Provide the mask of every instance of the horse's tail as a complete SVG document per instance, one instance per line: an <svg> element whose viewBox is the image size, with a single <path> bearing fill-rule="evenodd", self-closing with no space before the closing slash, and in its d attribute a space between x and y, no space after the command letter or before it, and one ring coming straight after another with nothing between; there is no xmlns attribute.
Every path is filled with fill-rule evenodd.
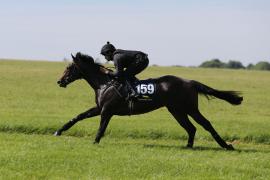
<svg viewBox="0 0 270 180"><path fill-rule="evenodd" d="M209 96L213 96L215 97L226 101L233 105L238 105L242 103L243 97L239 96L241 93L237 91L222 91L214 89L203 84L197 81L194 81L193 79L192 83L196 89L199 93L205 95L209 100Z"/></svg>

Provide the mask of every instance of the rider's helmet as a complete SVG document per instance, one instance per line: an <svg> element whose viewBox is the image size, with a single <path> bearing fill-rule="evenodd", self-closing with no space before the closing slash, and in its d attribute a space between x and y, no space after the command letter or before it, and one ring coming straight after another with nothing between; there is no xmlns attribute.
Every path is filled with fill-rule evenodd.
<svg viewBox="0 0 270 180"><path fill-rule="evenodd" d="M105 56L109 54L109 53L113 53L116 49L112 44L109 43L111 42L107 42L102 48L101 50L101 54Z"/></svg>

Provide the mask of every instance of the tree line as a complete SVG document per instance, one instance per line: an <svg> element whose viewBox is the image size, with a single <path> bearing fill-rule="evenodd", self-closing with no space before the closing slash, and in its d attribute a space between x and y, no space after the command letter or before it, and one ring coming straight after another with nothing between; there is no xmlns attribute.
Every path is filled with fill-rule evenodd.
<svg viewBox="0 0 270 180"><path fill-rule="evenodd" d="M249 65L245 67L240 61L231 60L227 63L223 62L218 59L211 59L213 60L206 61L202 63L199 67L208 68L221 68L236 69L240 69L257 70L270 70L270 63L266 61L261 61L255 64L249 64Z"/></svg>

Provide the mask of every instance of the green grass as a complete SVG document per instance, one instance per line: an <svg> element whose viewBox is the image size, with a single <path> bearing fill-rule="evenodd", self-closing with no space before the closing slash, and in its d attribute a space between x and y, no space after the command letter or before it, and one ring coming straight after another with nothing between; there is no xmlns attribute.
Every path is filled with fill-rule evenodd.
<svg viewBox="0 0 270 180"><path fill-rule="evenodd" d="M197 129L194 150L189 150L184 148L187 142L186 132L181 128L165 108L143 115L122 117L114 116L100 145L92 145L99 123L99 117L88 119L79 123L60 137L53 137L52 133L73 117L94 105L93 92L85 81L78 81L72 84L67 89L59 88L55 83L65 69L66 63L56 62L6 61L0 61L0 179L126 179L130 178L135 179L262 179L270 179L270 110L270 72L256 71L211 69L169 67L149 67L139 78L157 77L162 75L171 74L189 79L194 79L217 89L228 90L238 90L243 92L244 100L242 106L233 106L223 101L214 99L208 102L204 97L200 97L200 110L211 122L220 135L228 141L233 141L237 151L229 152L222 149L216 144L208 133L193 121Z"/></svg>
<svg viewBox="0 0 270 180"><path fill-rule="evenodd" d="M154 140L122 138L123 139L105 138L102 144L97 146L90 143L89 138L80 138L68 136L64 136L59 138L46 135L5 134L0 133L0 143L1 147L0 162L0 171L2 177L25 179L29 178L46 179L76 179L79 177L83 179L92 179L96 178L105 179L134 179L138 178L153 179L160 178L173 179L177 178L200 179L220 178L221 179L266 179L270 172L269 158L269 147L266 145L243 144L239 146L240 151L230 152L216 148L214 142L200 141L194 150L188 150L178 144L179 142L175 140Z"/></svg>

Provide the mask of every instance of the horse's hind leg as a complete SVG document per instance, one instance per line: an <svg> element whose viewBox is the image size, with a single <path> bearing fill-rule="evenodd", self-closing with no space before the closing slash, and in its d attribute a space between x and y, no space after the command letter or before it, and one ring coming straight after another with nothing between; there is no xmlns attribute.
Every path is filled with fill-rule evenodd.
<svg viewBox="0 0 270 180"><path fill-rule="evenodd" d="M188 118L187 114L176 110L174 107L167 107L169 111L174 117L181 126L187 131L189 138L188 137L188 142L187 146L188 148L192 148L194 143L194 139L196 131L196 127L192 124Z"/></svg>
<svg viewBox="0 0 270 180"><path fill-rule="evenodd" d="M206 130L210 132L212 136L220 146L227 149L228 150L234 150L233 146L232 145L228 145L220 136L212 126L210 122L198 111L200 110L198 110L195 112L190 114L191 117Z"/></svg>

